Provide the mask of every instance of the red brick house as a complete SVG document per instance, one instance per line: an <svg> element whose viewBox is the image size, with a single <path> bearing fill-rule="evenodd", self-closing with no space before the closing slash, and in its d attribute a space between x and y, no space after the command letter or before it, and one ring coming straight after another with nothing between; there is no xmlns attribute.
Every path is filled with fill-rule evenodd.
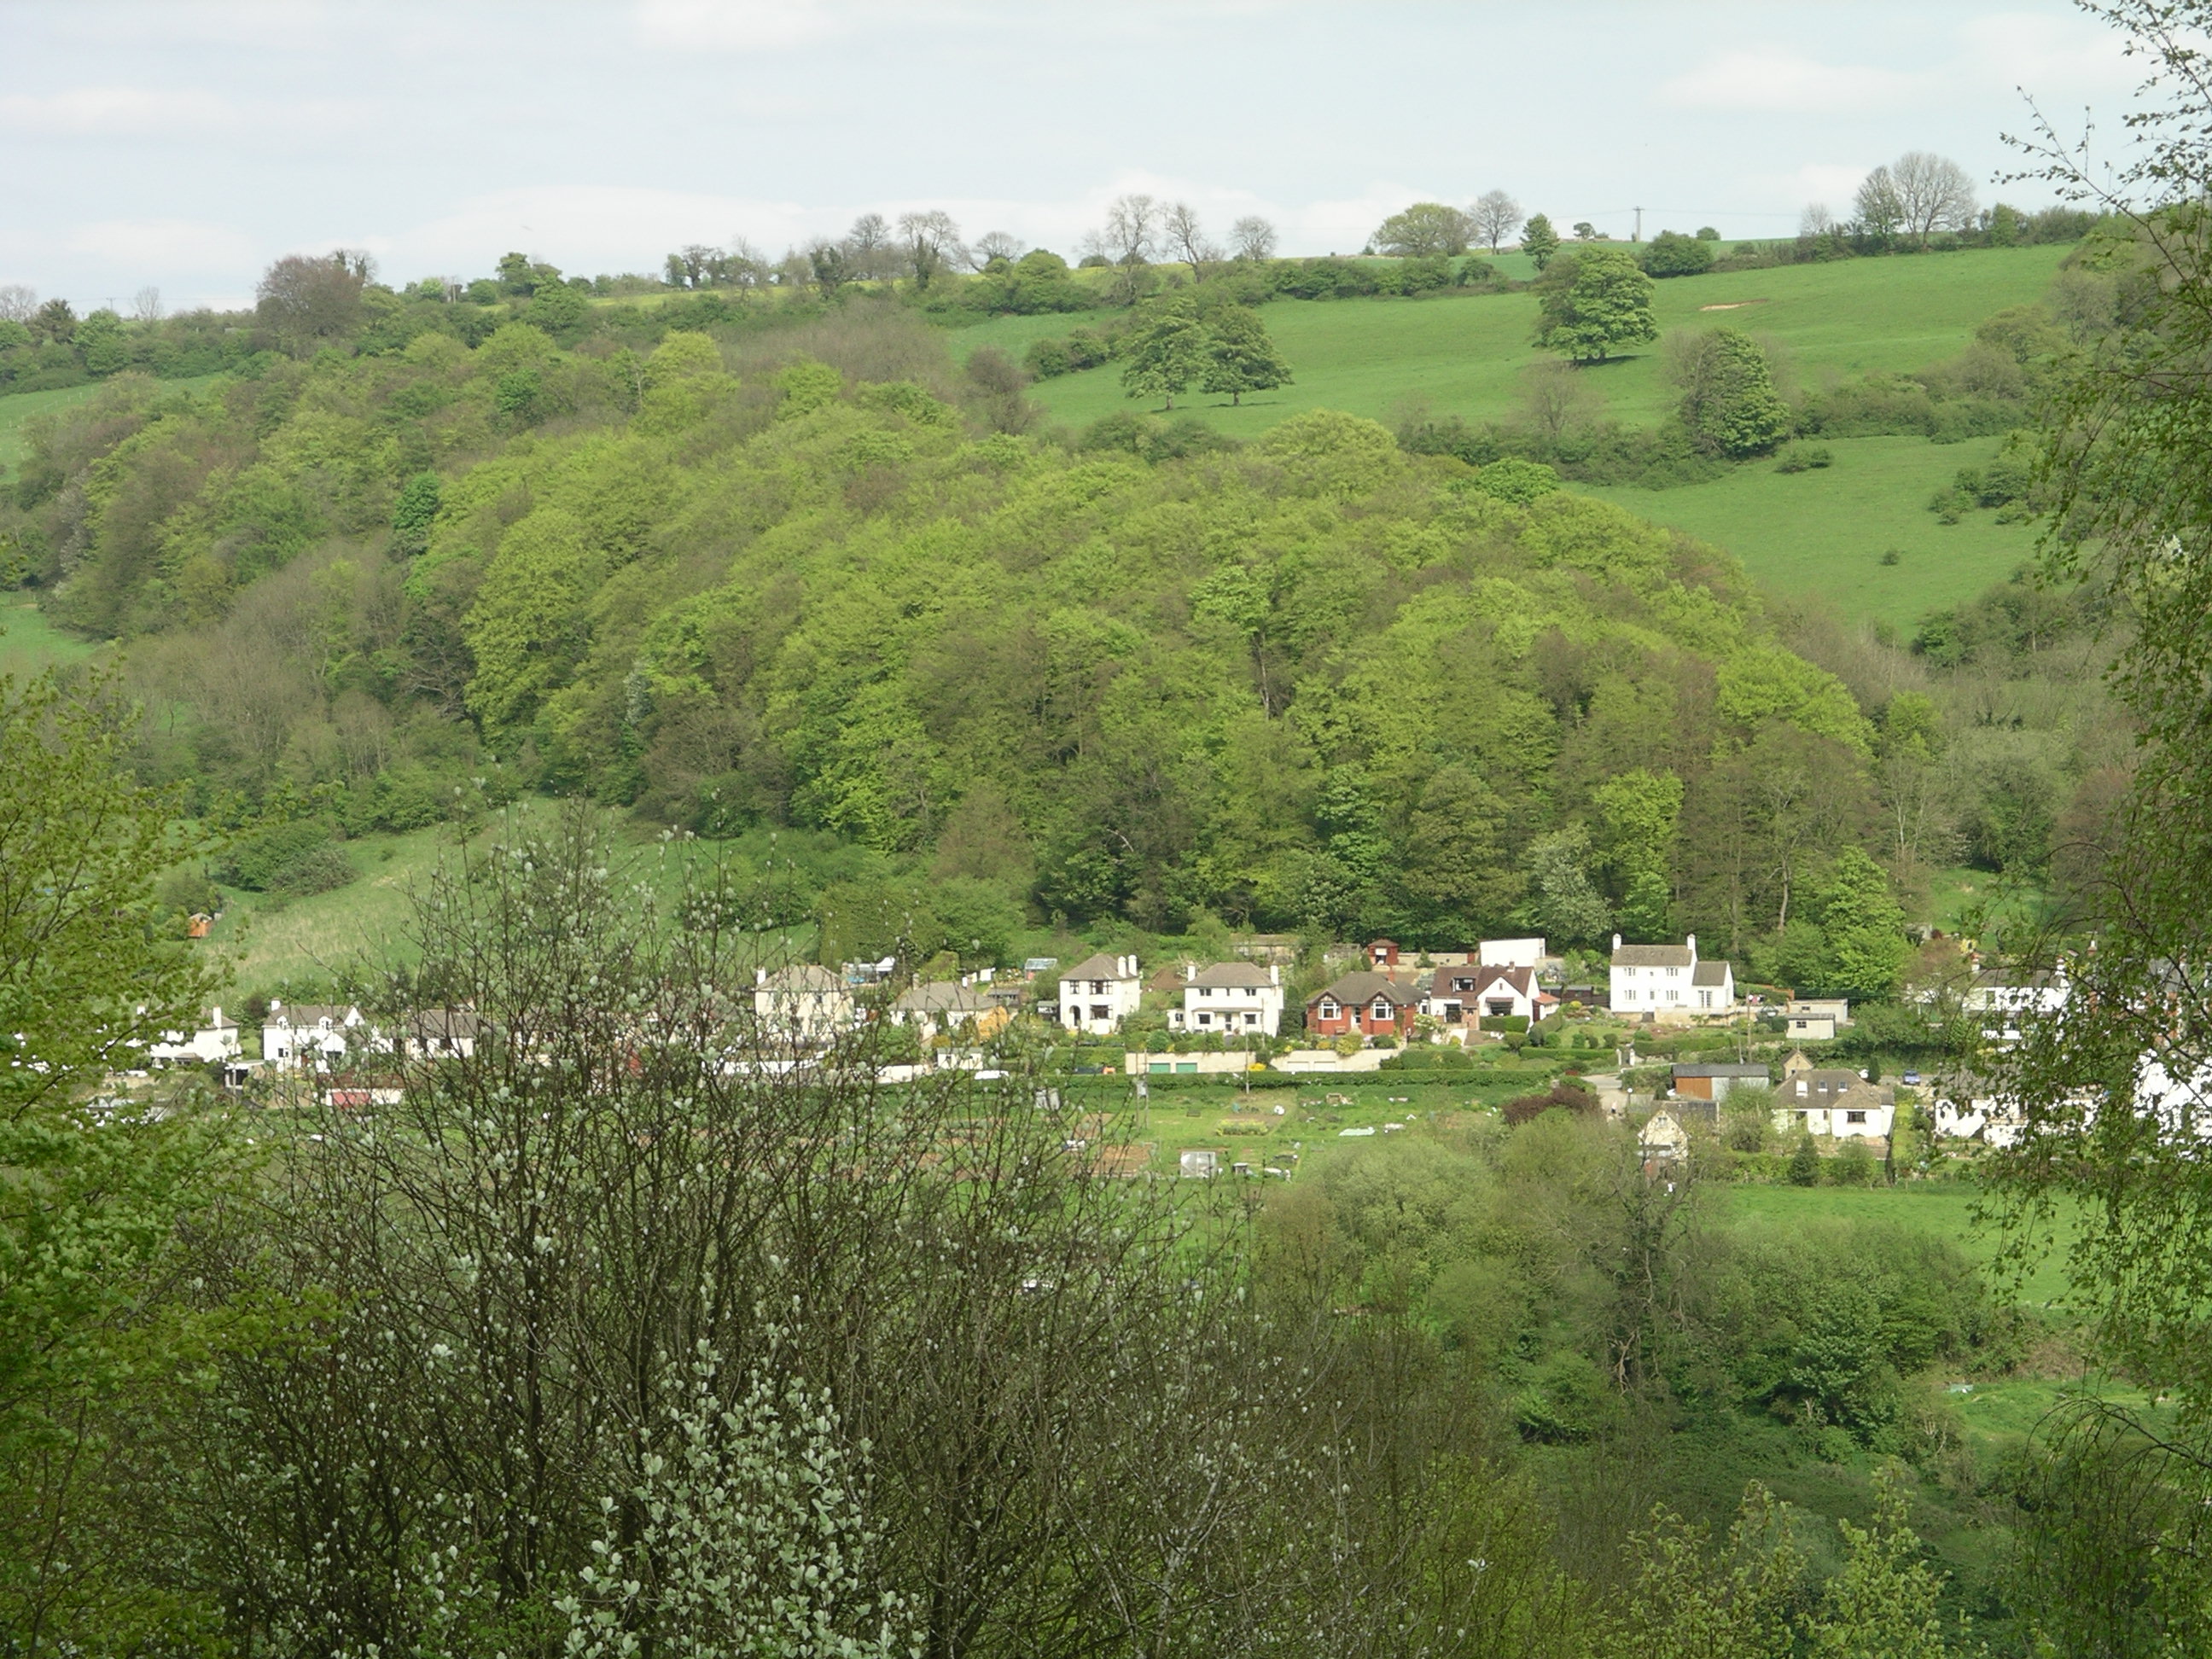
<svg viewBox="0 0 2212 1659"><path fill-rule="evenodd" d="M1377 971L1386 971L1399 965L1401 957L1401 946L1395 942L1383 938L1370 943L1367 948L1366 954L1370 968Z"/></svg>
<svg viewBox="0 0 2212 1659"><path fill-rule="evenodd" d="M1307 1032L1317 1037L1332 1038L1353 1032L1369 1037L1387 1031L1401 1037L1411 1030L1423 996L1419 985L1377 972L1364 971L1347 974L1308 1000L1306 1009Z"/></svg>

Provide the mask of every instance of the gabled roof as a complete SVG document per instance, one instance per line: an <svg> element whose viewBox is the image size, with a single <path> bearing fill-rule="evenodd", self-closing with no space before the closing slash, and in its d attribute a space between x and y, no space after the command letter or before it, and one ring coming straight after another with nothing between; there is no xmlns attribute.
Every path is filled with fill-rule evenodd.
<svg viewBox="0 0 2212 1659"><path fill-rule="evenodd" d="M474 1011L467 1009L425 1009L414 1013L409 1020L410 1035L417 1041L441 1041L473 1040L478 1033L479 1018Z"/></svg>
<svg viewBox="0 0 2212 1659"><path fill-rule="evenodd" d="M1378 972L1361 971L1346 974L1308 1000L1310 1007L1328 996L1346 1006L1364 1005L1382 997L1400 1007L1411 1006L1419 1000L1420 993L1417 987Z"/></svg>
<svg viewBox="0 0 2212 1659"><path fill-rule="evenodd" d="M1731 964L1725 959L1701 959L1694 966L1691 981L1693 987L1720 987L1731 980Z"/></svg>
<svg viewBox="0 0 2212 1659"><path fill-rule="evenodd" d="M1269 987L1276 983L1264 969L1248 963L1224 963L1212 965L1201 970L1186 982L1194 987L1223 988L1257 988Z"/></svg>
<svg viewBox="0 0 2212 1659"><path fill-rule="evenodd" d="M954 981L936 981L915 984L899 995L893 1006L898 1012L972 1015L994 1011L1000 1005L979 988Z"/></svg>
<svg viewBox="0 0 2212 1659"><path fill-rule="evenodd" d="M1623 945L1612 954L1611 962L1615 967L1688 967L1693 964L1694 956L1688 945Z"/></svg>
<svg viewBox="0 0 2212 1659"><path fill-rule="evenodd" d="M827 969L815 964L797 964L784 969L771 975L757 988L772 993L802 993L815 994L845 990L845 981L840 975Z"/></svg>
<svg viewBox="0 0 2212 1659"><path fill-rule="evenodd" d="M1101 952L1060 971L1062 981L1118 981L1131 977L1124 973L1121 961L1113 956Z"/></svg>
<svg viewBox="0 0 2212 1659"><path fill-rule="evenodd" d="M351 1006L319 1005L279 1005L271 1008L266 1023L274 1025L301 1029L315 1027L325 1024L334 1026L343 1026L349 1018L359 1019L358 1009Z"/></svg>

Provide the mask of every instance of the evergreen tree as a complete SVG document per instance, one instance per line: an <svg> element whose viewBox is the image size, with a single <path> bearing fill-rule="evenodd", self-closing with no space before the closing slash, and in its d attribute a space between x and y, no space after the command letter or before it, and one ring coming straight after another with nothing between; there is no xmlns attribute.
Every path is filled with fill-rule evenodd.
<svg viewBox="0 0 2212 1659"><path fill-rule="evenodd" d="M1522 229L1521 245L1522 252L1528 255L1540 273L1545 270L1559 247L1560 239L1547 215L1539 213L1530 216Z"/></svg>
<svg viewBox="0 0 2212 1659"><path fill-rule="evenodd" d="M1792 412L1774 391L1771 367L1758 343L1739 330L1722 328L1670 342L1670 375L1684 392L1680 416L1698 446L1709 453L1735 459L1766 453L1791 430Z"/></svg>
<svg viewBox="0 0 2212 1659"><path fill-rule="evenodd" d="M1243 392L1272 390L1291 383L1291 370L1272 341L1257 311L1249 306L1230 306L1217 310L1206 324L1206 362L1200 389L1210 393L1229 392L1234 406L1240 405Z"/></svg>
<svg viewBox="0 0 2212 1659"><path fill-rule="evenodd" d="M1788 1177L1791 1184L1804 1187L1816 1186L1820 1182L1820 1158L1809 1131L1802 1135L1789 1163Z"/></svg>

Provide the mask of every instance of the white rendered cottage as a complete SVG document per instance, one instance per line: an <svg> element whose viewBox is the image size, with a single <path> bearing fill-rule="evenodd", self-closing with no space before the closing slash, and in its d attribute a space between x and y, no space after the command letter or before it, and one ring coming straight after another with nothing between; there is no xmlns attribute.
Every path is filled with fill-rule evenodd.
<svg viewBox="0 0 2212 1659"><path fill-rule="evenodd" d="M1136 956L1109 956L1101 952L1064 971L1059 987L1060 1023L1067 1029L1100 1036L1115 1033L1122 1020L1138 1012L1142 990Z"/></svg>
<svg viewBox="0 0 2212 1659"><path fill-rule="evenodd" d="M1694 933L1687 936L1682 945L1625 945L1620 933L1613 934L1608 1003L1609 1011L1633 1017L1674 1018L1729 1015L1737 1011L1731 963L1725 960L1700 960Z"/></svg>
<svg viewBox="0 0 2212 1659"><path fill-rule="evenodd" d="M368 1045L372 1036L357 1006L289 1005L273 1000L262 1028L263 1056L266 1063L279 1069L320 1068L345 1057L350 1047Z"/></svg>
<svg viewBox="0 0 2212 1659"><path fill-rule="evenodd" d="M1285 1000L1279 966L1262 967L1250 963L1218 963L1202 969L1186 964L1182 1008L1169 1011L1170 1030L1178 1031L1227 1036L1278 1036Z"/></svg>
<svg viewBox="0 0 2212 1659"><path fill-rule="evenodd" d="M241 1052L239 1024L226 1017L219 1006L211 1009L208 1018L191 1031L166 1031L148 1048L149 1059L166 1063L216 1063L237 1059Z"/></svg>

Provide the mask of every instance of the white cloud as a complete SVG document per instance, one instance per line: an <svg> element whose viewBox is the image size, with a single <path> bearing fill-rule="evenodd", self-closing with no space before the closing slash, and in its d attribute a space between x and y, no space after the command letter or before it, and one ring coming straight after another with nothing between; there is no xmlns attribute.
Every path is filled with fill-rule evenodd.
<svg viewBox="0 0 2212 1659"><path fill-rule="evenodd" d="M100 258L126 273L151 268L207 271L252 266L258 252L250 238L229 228L204 222L174 219L118 219L91 222L68 228L60 238L61 246L70 252Z"/></svg>
<svg viewBox="0 0 2212 1659"><path fill-rule="evenodd" d="M353 240L377 254L387 278L403 281L430 272L481 274L506 250L521 250L580 271L655 269L665 252L687 242L721 244L739 234L774 250L830 227L836 216L783 202L646 187L557 185L516 189L468 198L442 216L386 235L364 234Z"/></svg>
<svg viewBox="0 0 2212 1659"><path fill-rule="evenodd" d="M1860 65L1825 64L1800 52L1785 47L1754 47L1726 52L1700 67L1667 81L1659 90L1662 101L1674 106L1706 108L1720 113L1759 110L1799 113L1813 111L1861 110L1896 102L1930 90L1936 80L1927 73Z"/></svg>
<svg viewBox="0 0 2212 1659"><path fill-rule="evenodd" d="M203 91L155 89L118 86L80 88L46 95L15 94L0 97L0 125L24 133L52 137L130 136L227 128L239 122L238 111L224 99Z"/></svg>
<svg viewBox="0 0 2212 1659"><path fill-rule="evenodd" d="M1875 164L1845 164L1809 163L1797 169L1794 176L1796 188L1805 204L1820 203L1828 207L1838 218L1849 218L1856 192Z"/></svg>
<svg viewBox="0 0 2212 1659"><path fill-rule="evenodd" d="M2118 33L2078 17L2010 12L1977 17L1959 27L1958 34L1963 48L1962 68L2007 88L2016 88L2045 103L2066 102L2130 92L2144 77L2147 63L2125 58Z"/></svg>
<svg viewBox="0 0 2212 1659"><path fill-rule="evenodd" d="M801 45L843 31L851 20L824 0L638 0L636 22L640 34L648 45L682 50L775 50Z"/></svg>

